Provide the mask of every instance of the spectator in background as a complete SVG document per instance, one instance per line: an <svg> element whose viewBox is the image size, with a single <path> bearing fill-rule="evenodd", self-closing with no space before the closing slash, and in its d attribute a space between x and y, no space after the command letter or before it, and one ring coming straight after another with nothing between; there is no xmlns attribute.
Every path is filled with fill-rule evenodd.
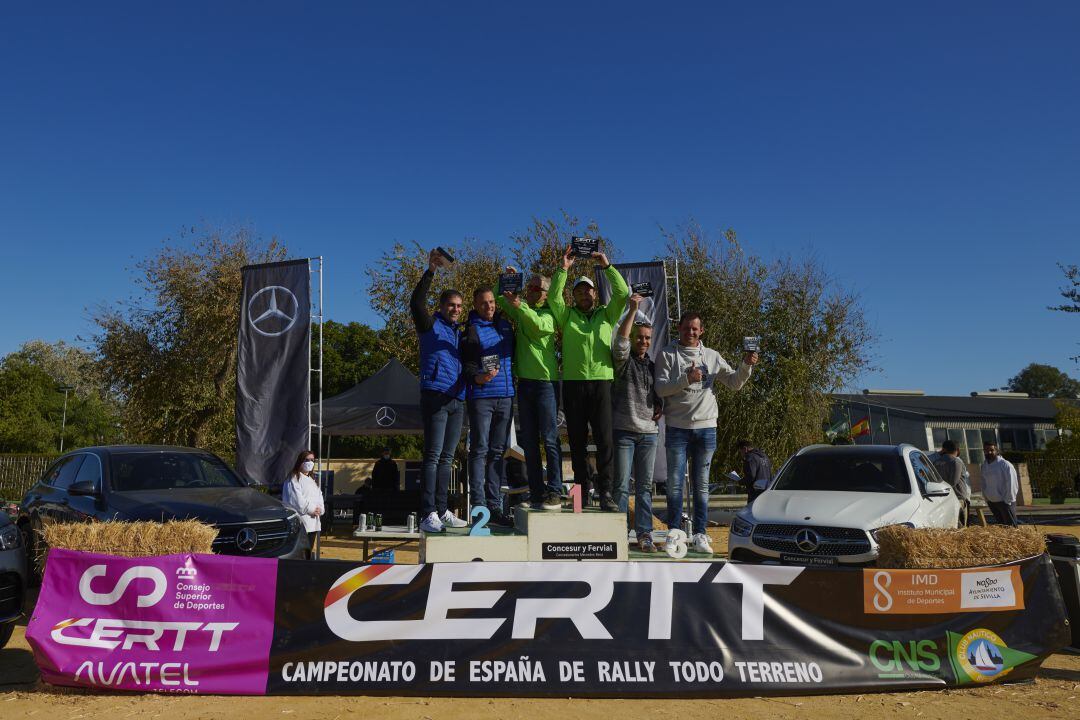
<svg viewBox="0 0 1080 720"><path fill-rule="evenodd" d="M983 447L986 460L981 466L981 473L984 497L997 522L1002 525L1016 526L1018 522L1015 511L1015 503L1019 488L1017 471L1012 464L1000 456L998 446L992 442L986 442Z"/></svg>
<svg viewBox="0 0 1080 720"><path fill-rule="evenodd" d="M967 478L968 472L965 464L959 457L959 448L953 440L944 440L940 450L931 454L929 458L943 481L952 486L957 497L961 501L960 522L963 527L967 525L970 503L971 493Z"/></svg>
<svg viewBox="0 0 1080 720"><path fill-rule="evenodd" d="M635 515L633 526L641 552L657 552L651 534L653 526L652 511L652 483L658 433L657 421L661 414L661 405L654 391L654 363L648 353L652 336L652 325L636 320L642 296L635 294L630 296L625 315L620 324L612 346L615 376L612 392L612 416L615 474L614 500L620 512L627 513L630 477L634 477Z"/></svg>
<svg viewBox="0 0 1080 720"><path fill-rule="evenodd" d="M742 478L748 498L748 503L752 503L757 496L764 492L772 478L771 462L764 452L757 448L748 440L742 440L737 443L736 447L743 459L743 469ZM761 485L757 481L762 481Z"/></svg>
<svg viewBox="0 0 1080 720"><path fill-rule="evenodd" d="M308 537L309 545L308 558L316 546L318 536L321 529L321 516L325 511L322 491L312 475L315 465L315 455L309 450L304 450L299 454L292 470L282 489L282 504L293 510L299 515Z"/></svg>
<svg viewBox="0 0 1080 720"><path fill-rule="evenodd" d="M380 459L374 464L372 472L372 485L374 490L382 492L399 490L400 475L397 463L391 458L391 451L390 447L384 447Z"/></svg>

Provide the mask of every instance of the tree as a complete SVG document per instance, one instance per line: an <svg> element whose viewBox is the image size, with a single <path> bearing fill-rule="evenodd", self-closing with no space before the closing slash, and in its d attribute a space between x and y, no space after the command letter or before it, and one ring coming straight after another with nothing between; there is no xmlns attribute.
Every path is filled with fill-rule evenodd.
<svg viewBox="0 0 1080 720"><path fill-rule="evenodd" d="M215 230L182 232L180 246L164 245L158 254L136 265L136 295L112 307L100 309L93 318L100 331L92 338L106 382L124 402L123 422L125 433L132 441L146 443L172 443L208 449L229 456L235 452L234 406L235 402L237 336L242 290L240 270L244 265L285 259L286 249L275 239L265 244L244 228L230 232Z"/></svg>
<svg viewBox="0 0 1080 720"><path fill-rule="evenodd" d="M1065 299L1067 303L1050 307L1051 310L1070 313L1080 313L1080 266L1074 265L1066 265L1059 263L1058 265L1069 284L1060 290L1061 297ZM1080 363L1080 355L1069 358L1076 362Z"/></svg>
<svg viewBox="0 0 1080 720"><path fill-rule="evenodd" d="M0 361L0 452L54 453L58 451L62 429L65 449L112 442L119 438L118 418L119 408L115 399L109 396L93 357L89 352L61 341L51 344L41 340L32 340ZM64 422L64 393L58 389L63 386L71 386Z"/></svg>
<svg viewBox="0 0 1080 720"><path fill-rule="evenodd" d="M719 240L712 239L697 225L692 223L665 234L669 256L678 257L682 310L702 314L705 343L733 363L741 357L743 336L761 336L761 359L746 387L737 393L718 388L719 421L717 431L718 452L714 472L723 473L723 460L736 463L735 442L746 437L779 462L804 445L818 441L832 404L831 395L860 373L872 368L870 350L875 338L860 309L857 296L840 288L815 260L789 258L768 263L743 251L733 230L725 231Z"/></svg>
<svg viewBox="0 0 1080 720"><path fill-rule="evenodd" d="M1070 377L1058 368L1048 365L1033 363L1023 369L1008 382L1008 390L1012 392L1028 393L1031 397L1044 398L1080 398L1080 382Z"/></svg>
<svg viewBox="0 0 1080 720"><path fill-rule="evenodd" d="M494 287L499 273L509 264L526 273L542 273L549 276L559 267L562 253L573 235L585 234L600 239L600 246L611 258L615 257L613 245L600 232L595 222L584 222L565 212L560 220L534 220L527 229L511 236L509 249L492 242L467 239L458 244L445 246L457 260L451 267L437 271L429 299L429 308L433 309L439 293L452 287L463 294L466 311L471 307L473 290ZM382 339L389 355L397 358L414 372L418 371L418 348L408 306L410 295L427 266L429 249L413 241L409 246L397 242L368 271L371 306L385 323ZM578 261L574 272L592 276L593 261ZM569 300L572 283L567 283L566 296Z"/></svg>

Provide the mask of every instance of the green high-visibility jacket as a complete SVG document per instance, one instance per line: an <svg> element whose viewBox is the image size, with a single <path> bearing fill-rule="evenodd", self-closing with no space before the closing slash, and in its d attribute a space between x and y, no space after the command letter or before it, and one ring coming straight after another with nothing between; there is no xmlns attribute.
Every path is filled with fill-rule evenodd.
<svg viewBox="0 0 1080 720"><path fill-rule="evenodd" d="M551 310L546 303L533 308L523 301L517 308L496 291L496 304L515 325L514 376L520 379L555 381L559 380L559 374L555 348L555 321Z"/></svg>
<svg viewBox="0 0 1080 720"><path fill-rule="evenodd" d="M598 305L588 314L583 313L575 307L567 307L563 298L563 291L567 278L566 270L558 270L553 275L548 297L548 304L551 308L556 324L562 331L563 380L613 380L614 374L611 346L614 331L624 309L629 293L629 289L624 279L614 266L609 265L604 271L611 288L611 296L608 305Z"/></svg>

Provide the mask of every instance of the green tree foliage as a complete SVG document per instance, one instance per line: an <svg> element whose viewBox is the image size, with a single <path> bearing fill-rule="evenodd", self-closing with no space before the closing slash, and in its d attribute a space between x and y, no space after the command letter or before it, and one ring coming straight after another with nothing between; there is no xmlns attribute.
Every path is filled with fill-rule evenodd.
<svg viewBox="0 0 1080 720"><path fill-rule="evenodd" d="M1080 381L1072 378L1058 368L1048 365L1033 363L1023 369L1007 383L1009 391L1027 393L1032 397L1043 398L1080 398Z"/></svg>
<svg viewBox="0 0 1080 720"><path fill-rule="evenodd" d="M595 222L584 222L565 212L560 219L534 220L528 228L512 236L507 247L493 242L467 239L457 244L442 244L456 259L451 267L438 270L429 296L429 309L434 310L439 293L452 287L463 293L466 312L471 308L473 290L494 287L499 273L509 264L526 273L538 272L550 276L559 266L562 253L574 234L600 238L600 248L615 258L613 245L601 233ZM371 307L385 321L384 342L390 355L396 357L414 372L418 371L418 348L408 306L411 293L427 266L429 252L438 242L426 247L414 242L407 245L397 242L368 271ZM572 272L592 276L593 260L576 262ZM572 283L568 283L566 295L569 300Z"/></svg>
<svg viewBox="0 0 1080 720"><path fill-rule="evenodd" d="M716 473L740 465L733 444L745 437L764 450L777 465L802 446L818 441L831 407L831 395L871 366L870 350L875 338L861 311L857 296L839 287L813 258L788 258L769 263L745 252L733 231L727 230L719 240L711 239L698 225L690 224L665 233L669 257L678 257L682 310L699 312L703 317L704 341L734 365L741 356L742 339L748 335L761 336L761 359L746 387L736 393L720 387L716 390L719 407ZM668 297L674 318L674 298Z"/></svg>
<svg viewBox="0 0 1080 720"><path fill-rule="evenodd" d="M1080 407L1070 403L1060 401L1056 403L1058 412L1055 419L1055 424L1061 432L1058 437L1048 442L1041 458L1033 463L1038 472L1038 483L1040 491L1058 500L1076 493L1078 480L1080 480Z"/></svg>
<svg viewBox="0 0 1080 720"><path fill-rule="evenodd" d="M1060 290L1060 295L1066 302L1060 305L1050 307L1051 310L1070 313L1080 313L1080 266L1074 265L1066 265L1059 263L1059 267L1062 271L1068 284ZM1080 362L1080 355L1069 358L1076 362Z"/></svg>
<svg viewBox="0 0 1080 720"><path fill-rule="evenodd" d="M62 342L51 344L41 340L32 340L0 361L0 452L53 453L59 449L62 424L66 449L117 441L119 437L118 404L107 393L93 356L89 352ZM64 393L57 389L62 386L69 386L66 420L64 425Z"/></svg>
<svg viewBox="0 0 1080 720"><path fill-rule="evenodd" d="M234 420L237 334L242 290L240 270L244 265L285 259L286 249L274 239L265 244L245 229L228 232L216 230L184 232L179 245L164 245L158 254L137 264L135 274L135 294L128 300L98 311L93 319L100 331L92 338L106 382L124 403L123 426L128 439L143 443L170 443L205 448L230 457L235 451Z"/></svg>

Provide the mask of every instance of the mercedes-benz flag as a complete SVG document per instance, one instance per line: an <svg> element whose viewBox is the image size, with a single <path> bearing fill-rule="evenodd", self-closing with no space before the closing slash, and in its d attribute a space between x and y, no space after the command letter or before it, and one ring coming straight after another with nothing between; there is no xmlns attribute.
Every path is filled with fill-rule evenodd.
<svg viewBox="0 0 1080 720"><path fill-rule="evenodd" d="M273 486L284 482L298 454L308 444L310 388L310 284L309 261L305 259L275 263L247 266L242 269L243 290L238 345L236 413L237 443L237 471L247 480Z"/></svg>

